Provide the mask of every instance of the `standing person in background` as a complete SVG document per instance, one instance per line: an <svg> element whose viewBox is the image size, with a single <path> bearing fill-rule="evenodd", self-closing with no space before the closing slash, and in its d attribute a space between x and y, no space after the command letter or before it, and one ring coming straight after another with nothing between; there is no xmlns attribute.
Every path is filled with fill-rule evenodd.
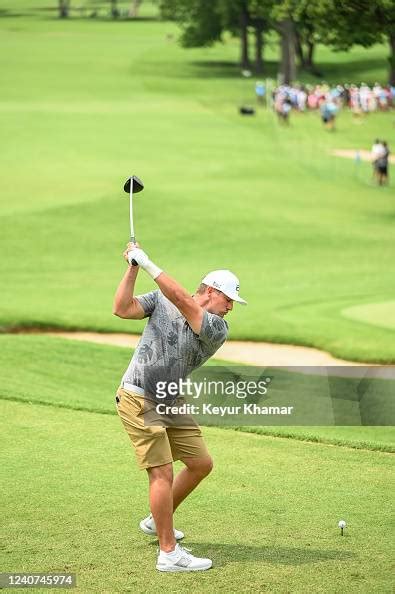
<svg viewBox="0 0 395 594"><path fill-rule="evenodd" d="M263 104L264 102L265 95L266 91L264 83L261 81L257 81L255 87L256 96L257 100L258 103Z"/></svg>
<svg viewBox="0 0 395 594"><path fill-rule="evenodd" d="M383 185L388 183L388 177L389 179L388 171L388 167L390 151L387 142L383 141L382 145L383 151L376 161L377 177L379 185Z"/></svg>
<svg viewBox="0 0 395 594"><path fill-rule="evenodd" d="M286 97L283 102L281 108L281 114L282 120L287 126L289 123L289 116L292 109L292 105L291 100L287 97Z"/></svg>
<svg viewBox="0 0 395 594"><path fill-rule="evenodd" d="M359 89L357 86L353 84L350 88L350 108L353 114L353 116L357 116L356 117L361 115L360 94Z"/></svg>
<svg viewBox="0 0 395 594"><path fill-rule="evenodd" d="M372 175L373 179L379 180L378 160L385 155L385 149L383 143L378 139L376 139L373 144L371 150L372 168Z"/></svg>
<svg viewBox="0 0 395 594"><path fill-rule="evenodd" d="M321 103L320 107L321 117L323 123L327 129L331 130L335 130L335 120L337 111L337 107L333 100L330 98L325 101Z"/></svg>
<svg viewBox="0 0 395 594"><path fill-rule="evenodd" d="M360 104L363 113L368 113L369 111L369 104L370 90L368 86L364 83L362 83L359 90Z"/></svg>
<svg viewBox="0 0 395 594"><path fill-rule="evenodd" d="M298 91L297 96L297 106L299 111L304 112L306 108L307 96L307 94L305 89L302 85Z"/></svg>

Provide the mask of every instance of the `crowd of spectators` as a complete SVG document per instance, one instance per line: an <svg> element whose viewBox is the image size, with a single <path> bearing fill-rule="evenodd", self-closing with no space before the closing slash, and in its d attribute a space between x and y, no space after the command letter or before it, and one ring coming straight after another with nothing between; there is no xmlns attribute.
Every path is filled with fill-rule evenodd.
<svg viewBox="0 0 395 594"><path fill-rule="evenodd" d="M272 90L267 88L263 82L257 81L255 86L256 96L259 103L266 103L274 109L281 122L288 123L289 115L292 110L303 112L310 110L315 110L319 111L323 124L330 129L334 129L336 115L341 108L349 108L356 115L379 111L385 112L395 108L395 86L383 86L376 82L372 87L362 82L359 86L354 84L340 84L333 86L323 83L315 85L304 85L300 84L288 85L280 85ZM380 186L388 183L388 168L390 151L387 141L376 139L371 149L371 159L373 167L373 176Z"/></svg>
<svg viewBox="0 0 395 594"><path fill-rule="evenodd" d="M362 82L360 86L352 84L340 84L333 86L323 83L315 85L304 85L300 84L288 85L280 85L272 91L272 99L274 107L277 112L282 111L288 112L292 109L302 112L309 110L321 109L322 103L333 104L338 110L347 106L355 115L377 111L386 111L395 106L395 87L383 86L376 82L372 87ZM266 91L264 83L257 81L256 86L256 94L259 101L263 101Z"/></svg>

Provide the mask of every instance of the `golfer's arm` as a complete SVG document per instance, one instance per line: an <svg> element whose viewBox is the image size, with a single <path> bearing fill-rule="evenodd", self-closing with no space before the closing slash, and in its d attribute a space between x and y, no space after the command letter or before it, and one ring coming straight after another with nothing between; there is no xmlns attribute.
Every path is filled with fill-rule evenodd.
<svg viewBox="0 0 395 594"><path fill-rule="evenodd" d="M113 314L124 319L144 319L145 313L141 305L137 299L133 297L135 281L138 273L138 267L129 266L118 287L115 294L113 306Z"/></svg>
<svg viewBox="0 0 395 594"><path fill-rule="evenodd" d="M186 319L195 334L200 334L202 323L204 310L180 284L162 271L161 273L155 280L161 291L177 308Z"/></svg>

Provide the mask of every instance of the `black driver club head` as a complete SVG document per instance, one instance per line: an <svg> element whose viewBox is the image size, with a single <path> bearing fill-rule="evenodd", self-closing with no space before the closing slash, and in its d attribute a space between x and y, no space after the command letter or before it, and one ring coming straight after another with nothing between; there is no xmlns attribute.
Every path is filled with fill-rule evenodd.
<svg viewBox="0 0 395 594"><path fill-rule="evenodd" d="M136 176L131 176L133 177L128 178L124 185L124 191L129 194L130 194L130 190L131 180L133 180L133 185L132 190L133 188L133 194L140 192L144 189L144 185L142 181Z"/></svg>

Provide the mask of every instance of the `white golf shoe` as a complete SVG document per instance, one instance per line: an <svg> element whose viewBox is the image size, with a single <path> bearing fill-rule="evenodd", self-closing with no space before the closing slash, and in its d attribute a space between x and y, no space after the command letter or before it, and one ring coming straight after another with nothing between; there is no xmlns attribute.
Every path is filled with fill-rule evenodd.
<svg viewBox="0 0 395 594"><path fill-rule="evenodd" d="M190 550L183 547L177 543L174 551L170 553L160 551L158 558L156 567L158 571L167 572L201 571L210 569L212 566L212 560L205 558L200 558L193 556L190 552Z"/></svg>
<svg viewBox="0 0 395 594"><path fill-rule="evenodd" d="M153 536L157 536L156 528L154 520L151 513L147 518L143 519L139 524L140 528L145 534ZM184 533L181 531L174 528L174 535L176 540L184 539Z"/></svg>

